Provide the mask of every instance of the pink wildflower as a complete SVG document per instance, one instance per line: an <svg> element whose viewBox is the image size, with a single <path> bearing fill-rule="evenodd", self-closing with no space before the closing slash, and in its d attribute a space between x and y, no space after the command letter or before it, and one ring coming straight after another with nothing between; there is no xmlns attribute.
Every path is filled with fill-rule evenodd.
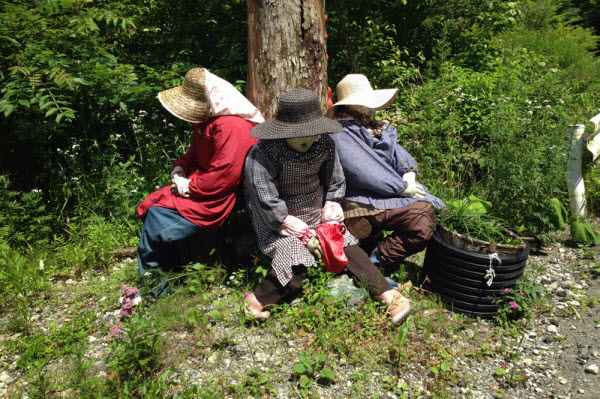
<svg viewBox="0 0 600 399"><path fill-rule="evenodd" d="M454 323L458 323L460 321L458 319L454 319Z"/></svg>
<svg viewBox="0 0 600 399"><path fill-rule="evenodd" d="M114 336L118 335L121 331L120 327L124 324L123 322L119 321L109 330L112 335Z"/></svg>
<svg viewBox="0 0 600 399"><path fill-rule="evenodd" d="M359 326L357 324L355 327L358 333L360 333L360 329L361 330Z"/></svg>
<svg viewBox="0 0 600 399"><path fill-rule="evenodd" d="M511 289L507 288L505 288L504 291L506 293L510 293L511 291Z"/></svg>
<svg viewBox="0 0 600 399"><path fill-rule="evenodd" d="M139 289L135 287L128 287L124 285L122 288L125 292L124 297L127 298L132 299L136 296L139 291Z"/></svg>
<svg viewBox="0 0 600 399"><path fill-rule="evenodd" d="M250 294L251 293L247 292L244 294L244 296L246 299L249 298Z"/></svg>
<svg viewBox="0 0 600 399"><path fill-rule="evenodd" d="M522 291L518 293L522 296L526 295L524 293L524 292L523 293Z"/></svg>
<svg viewBox="0 0 600 399"><path fill-rule="evenodd" d="M512 301L510 301L509 304L513 309L518 309L518 306L516 302Z"/></svg>

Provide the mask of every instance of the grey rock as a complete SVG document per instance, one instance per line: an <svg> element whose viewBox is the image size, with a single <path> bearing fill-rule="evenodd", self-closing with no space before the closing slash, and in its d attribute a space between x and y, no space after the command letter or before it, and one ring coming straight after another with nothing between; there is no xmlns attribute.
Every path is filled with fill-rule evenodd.
<svg viewBox="0 0 600 399"><path fill-rule="evenodd" d="M368 295L368 293L365 289L356 287L350 277L346 275L342 275L332 280L331 280L328 286L330 294L335 298L347 297L347 307L352 308L361 307Z"/></svg>
<svg viewBox="0 0 600 399"><path fill-rule="evenodd" d="M590 364L586 366L584 370L587 373L594 374L598 374L599 370L599 367L595 364Z"/></svg>

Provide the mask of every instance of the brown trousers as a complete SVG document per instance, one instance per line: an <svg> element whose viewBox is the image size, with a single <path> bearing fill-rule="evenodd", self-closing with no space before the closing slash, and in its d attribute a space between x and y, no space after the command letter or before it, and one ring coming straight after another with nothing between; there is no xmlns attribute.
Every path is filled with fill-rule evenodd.
<svg viewBox="0 0 600 399"><path fill-rule="evenodd" d="M388 283L380 272L369 259L368 255L357 245L352 245L344 248L344 251L348 259L348 263L345 270L349 271L355 280L364 285L368 290L371 296L376 298L384 292L392 289L392 286ZM257 287L254 292L255 296L262 305L268 307L289 299L301 292L302 287L302 283L307 276L307 268L303 265L299 265L292 268L294 275L289 283L283 287L279 282L272 268L263 281Z"/></svg>
<svg viewBox="0 0 600 399"><path fill-rule="evenodd" d="M401 262L407 257L423 250L434 233L435 227L434 209L430 203L423 201L416 201L408 205L400 208L386 210L376 215L365 217L375 229L393 230L393 233L382 240L378 245L379 251L384 262L394 264Z"/></svg>

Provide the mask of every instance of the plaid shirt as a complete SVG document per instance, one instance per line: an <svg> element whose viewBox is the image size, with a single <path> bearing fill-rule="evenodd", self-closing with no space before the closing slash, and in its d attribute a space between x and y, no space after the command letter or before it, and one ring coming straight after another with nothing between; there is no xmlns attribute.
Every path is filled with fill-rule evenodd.
<svg viewBox="0 0 600 399"><path fill-rule="evenodd" d="M346 179L347 186L345 199L347 200L371 205L377 209L394 209L402 207L419 200L415 198L400 197L400 193L406 189L408 183L401 177L408 172L418 173L417 164L413 157L397 142L397 129L390 124L383 132L380 138L375 138L358 122L350 120L339 120L346 132L330 134L335 144ZM425 186L421 185L427 193L425 200L437 208L441 208L444 204L442 200L430 194Z"/></svg>
<svg viewBox="0 0 600 399"><path fill-rule="evenodd" d="M272 258L272 266L281 284L286 285L292 277L292 267L302 264L308 267L316 266L315 259L296 236L283 236L277 232L287 215L295 216L305 222L312 229L321 223L322 211L325 201L338 201L342 199L345 191L344 175L335 150L335 145L329 135L323 135L306 153L300 153L290 148L284 139L259 141L251 150L245 162L245 183L248 194L248 205L260 248L264 253ZM345 238L345 245L357 244L358 240L347 232Z"/></svg>

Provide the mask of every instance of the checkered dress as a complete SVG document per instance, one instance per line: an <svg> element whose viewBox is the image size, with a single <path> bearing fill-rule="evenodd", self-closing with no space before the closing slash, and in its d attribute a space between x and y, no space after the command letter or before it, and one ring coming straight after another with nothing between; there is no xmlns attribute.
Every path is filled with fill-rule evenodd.
<svg viewBox="0 0 600 399"><path fill-rule="evenodd" d="M344 175L338 159L333 140L327 135L323 135L319 141L313 144L306 153L297 152L290 148L284 139L262 140L252 148L245 162L245 183L248 193L248 204L254 228L257 234L260 249L268 256L272 258L272 266L281 284L285 286L292 278L292 267L300 264L310 267L316 266L315 259L297 237L280 235L278 231L287 215L292 215L304 221L311 228L317 227L321 222L321 212L325 201L341 201L345 191ZM345 246L357 244L358 240L349 233L345 233Z"/></svg>

